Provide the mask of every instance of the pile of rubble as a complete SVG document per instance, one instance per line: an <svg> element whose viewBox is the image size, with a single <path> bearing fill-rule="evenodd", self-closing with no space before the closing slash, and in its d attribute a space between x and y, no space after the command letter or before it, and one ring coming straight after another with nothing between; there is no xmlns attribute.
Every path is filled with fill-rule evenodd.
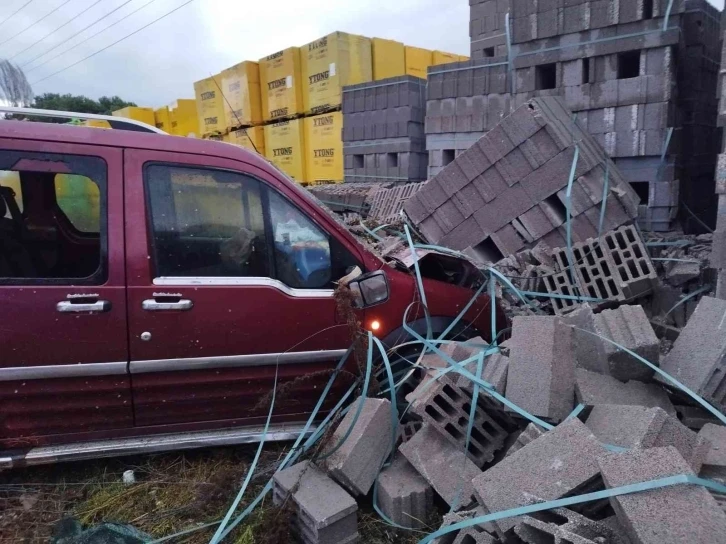
<svg viewBox="0 0 726 544"><path fill-rule="evenodd" d="M393 444L392 404L387 400L366 397L356 400L325 446L327 453L316 463L309 460L277 473L274 478L274 502L293 501L293 529L304 543L357 542L357 502L370 496L389 522L415 530L425 527L435 510L445 513L442 529L459 522L516 508L678 475L689 475L726 481L726 427L696 402L623 348L653 363L719 409L726 407L726 301L703 297L670 352L665 355L643 307L629 304L596 313L586 304L566 316L514 316L510 338L485 360L480 380L490 385L476 393L471 374L476 376L481 339L445 345L440 356L429 352L418 360L414 390L405 397L410 406L397 428L397 443ZM568 507L505 517L442 534L434 543L600 543L661 544L671 542L713 543L722 541L726 530L726 498L698 485L679 485L574 504ZM519 413L493 397L492 389L519 408ZM441 371L462 361L465 373Z"/></svg>

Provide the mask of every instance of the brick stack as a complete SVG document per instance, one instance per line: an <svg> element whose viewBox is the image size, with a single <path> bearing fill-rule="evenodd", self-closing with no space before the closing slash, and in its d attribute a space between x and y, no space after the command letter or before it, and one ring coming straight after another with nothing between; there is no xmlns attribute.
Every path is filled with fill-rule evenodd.
<svg viewBox="0 0 726 544"><path fill-rule="evenodd" d="M511 0L470 0L470 22L471 58L474 59L499 56L507 55L506 40L506 14L511 10Z"/></svg>
<svg viewBox="0 0 726 544"><path fill-rule="evenodd" d="M516 110L435 176L403 206L406 213L430 242L466 252L479 261L494 262L542 241L553 247L565 246L566 190L576 148L580 149L571 196L572 240L578 242L597 236L606 171L609 179L609 191L606 195L604 229L611 230L629 222L637 215L637 196L594 140L573 121L560 97L535 98Z"/></svg>
<svg viewBox="0 0 726 544"><path fill-rule="evenodd" d="M513 109L535 96L563 95L569 109L576 113L578 122L598 140L640 197L639 222L644 229L662 231L673 228L681 200L696 214L708 217L712 205L711 176L715 166L717 138L715 127L717 66L719 34L718 11L705 0L674 0L666 23L669 0L505 0L477 2L471 5L472 61L430 68L430 75L444 74L443 96L430 83L427 113L427 146L430 156L430 177L466 149L484 128L469 126L466 117L497 116L500 107ZM501 38L500 19L508 7L510 12L512 73L509 68L506 44L490 46ZM681 216L688 231L696 230L697 223L688 212ZM470 113L466 99L472 102L475 111ZM481 58L493 53L498 57Z"/></svg>
<svg viewBox="0 0 726 544"><path fill-rule="evenodd" d="M412 76L402 76L345 87L343 91L343 135L345 182L399 182L424 181L427 176L427 156L425 152L424 119L426 81Z"/></svg>
<svg viewBox="0 0 726 544"><path fill-rule="evenodd" d="M718 270L717 290L716 294L718 298L726 300L726 138L722 138L724 146L718 158L715 187L717 195L717 203L718 211L713 243L713 250L711 260L711 265ZM723 42L723 49L721 53L721 65L718 84L720 98L717 124L722 130L726 125L726 38ZM723 35L726 36L726 28Z"/></svg>

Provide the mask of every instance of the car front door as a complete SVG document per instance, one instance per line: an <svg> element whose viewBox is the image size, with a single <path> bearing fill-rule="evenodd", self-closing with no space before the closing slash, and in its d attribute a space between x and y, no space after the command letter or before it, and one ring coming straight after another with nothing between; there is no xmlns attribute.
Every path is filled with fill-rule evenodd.
<svg viewBox="0 0 726 544"><path fill-rule="evenodd" d="M0 449L83 439L84 433L132 427L133 420L128 363L123 224L122 151L114 148L29 141L0 140L0 334Z"/></svg>
<svg viewBox="0 0 726 544"><path fill-rule="evenodd" d="M257 423L269 408L269 397L277 367L281 389L273 414L283 421L302 421L313 406L330 372L351 342L348 326L336 316L333 282L359 261L352 250L344 247L294 203L294 194L255 166L228 159L151 151L131 151L126 154L127 258L129 284L130 368L137 425L216 422L221 426Z"/></svg>

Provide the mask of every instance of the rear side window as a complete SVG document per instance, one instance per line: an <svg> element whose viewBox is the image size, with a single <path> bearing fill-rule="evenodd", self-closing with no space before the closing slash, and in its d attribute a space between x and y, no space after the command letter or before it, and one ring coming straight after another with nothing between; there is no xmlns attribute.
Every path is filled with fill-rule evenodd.
<svg viewBox="0 0 726 544"><path fill-rule="evenodd" d="M38 285L51 284L98 285L105 283L107 275L106 188L107 170L105 161L97 157L0 150L0 283Z"/></svg>
<svg viewBox="0 0 726 544"><path fill-rule="evenodd" d="M146 166L145 176L153 229L153 243L157 276L206 277L266 277L270 275L270 264L268 260L260 185L256 180L232 172L161 165Z"/></svg>

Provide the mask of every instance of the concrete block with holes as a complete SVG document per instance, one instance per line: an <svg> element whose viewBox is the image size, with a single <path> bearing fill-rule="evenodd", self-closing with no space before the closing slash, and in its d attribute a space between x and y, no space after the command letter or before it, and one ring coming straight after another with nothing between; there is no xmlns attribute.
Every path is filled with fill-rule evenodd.
<svg viewBox="0 0 726 544"><path fill-rule="evenodd" d="M374 483L379 471L392 448L392 408L389 400L360 397L352 404L349 411L335 430L329 442L331 449L338 445L352 427L352 431L339 448L324 460L324 466L336 480L354 495L366 495ZM354 420L360 402L364 404L357 421Z"/></svg>
<svg viewBox="0 0 726 544"><path fill-rule="evenodd" d="M472 393L460 387L448 375L440 377L434 384L425 379L420 386L405 398L411 403L411 410L424 420L426 424L436 428L452 445L463 451L466 444L472 403ZM477 404L468 447L467 456L479 467L492 460L496 452L503 447L511 426L511 418L501 411L488 409L483 391L480 400Z"/></svg>
<svg viewBox="0 0 726 544"><path fill-rule="evenodd" d="M726 301L710 297L703 297L683 330L674 344L673 348L664 358L661 364L663 370L711 403L718 407L726 407L726 333ZM664 378L656 377L661 382Z"/></svg>
<svg viewBox="0 0 726 544"><path fill-rule="evenodd" d="M591 432L578 419L572 419L559 425L504 459L475 478L472 483L478 503L489 512L497 512L529 504L533 496L547 501L578 493L580 489L589 484L598 476L599 470L597 459L606 451ZM498 533L502 537L517 524L517 518L500 519L494 523Z"/></svg>
<svg viewBox="0 0 726 544"><path fill-rule="evenodd" d="M508 374L506 388L506 398L533 415L555 421L561 421L572 411L574 403L575 359L572 343L572 330L556 317L520 317L513 317Z"/></svg>
<svg viewBox="0 0 726 544"><path fill-rule="evenodd" d="M339 543L352 544L360 541L357 529L357 503L349 494L312 463L305 461L278 472L273 477L273 503L279 507L291 500L293 504L294 514L291 518L292 529L299 540L306 544L335 544Z"/></svg>
<svg viewBox="0 0 726 544"><path fill-rule="evenodd" d="M514 533L524 542L528 544L539 544L543 542L551 542L555 544L598 544L602 543L617 544L630 544L629 539L605 523L593 521L569 509L562 508L538 512L522 517L514 528Z"/></svg>
<svg viewBox="0 0 726 544"><path fill-rule="evenodd" d="M472 479L482 472L464 453L463 448L454 445L433 426L425 423L422 428L408 441L399 446L399 451L406 459L433 488L438 495L450 506L458 510L463 509L471 504L473 494Z"/></svg>
<svg viewBox="0 0 726 544"><path fill-rule="evenodd" d="M705 487L693 485L680 485L656 489L643 493L636 493L614 497L609 500L620 522L633 542L645 544L672 544L685 542L706 544L720 541L726 532L726 515ZM600 456L598 462L605 486L612 488L679 475L695 475L686 460L672 447L630 451L618 454L610 453Z"/></svg>
<svg viewBox="0 0 726 544"><path fill-rule="evenodd" d="M433 507L433 489L403 456L398 455L390 465L381 471L377 479L378 487L378 504L384 514L394 522L404 527L419 529L426 526L427 518Z"/></svg>

